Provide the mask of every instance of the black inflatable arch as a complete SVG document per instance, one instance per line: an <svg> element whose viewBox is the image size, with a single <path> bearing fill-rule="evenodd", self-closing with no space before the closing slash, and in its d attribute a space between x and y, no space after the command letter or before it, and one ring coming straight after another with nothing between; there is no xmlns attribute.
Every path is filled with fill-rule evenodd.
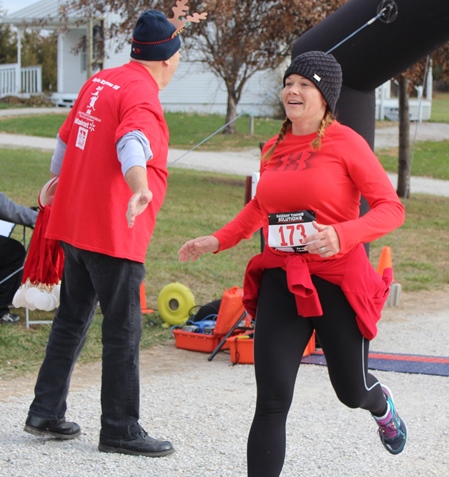
<svg viewBox="0 0 449 477"><path fill-rule="evenodd" d="M375 88L397 74L401 73L449 40L449 0L351 0L300 37L294 44L292 50L292 58L306 51L315 50L330 51L341 65L343 72L343 86L341 95L337 105L338 119L360 133L374 150L375 114ZM371 24L367 23L378 16Z"/></svg>

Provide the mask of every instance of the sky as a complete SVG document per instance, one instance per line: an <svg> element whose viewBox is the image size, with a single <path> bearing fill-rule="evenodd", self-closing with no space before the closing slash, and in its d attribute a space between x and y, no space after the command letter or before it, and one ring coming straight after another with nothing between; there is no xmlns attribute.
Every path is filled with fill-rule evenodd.
<svg viewBox="0 0 449 477"><path fill-rule="evenodd" d="M36 2L40 0L0 0L0 4L2 4L3 8L3 9L7 10L7 14L13 13L34 3L38 3Z"/></svg>

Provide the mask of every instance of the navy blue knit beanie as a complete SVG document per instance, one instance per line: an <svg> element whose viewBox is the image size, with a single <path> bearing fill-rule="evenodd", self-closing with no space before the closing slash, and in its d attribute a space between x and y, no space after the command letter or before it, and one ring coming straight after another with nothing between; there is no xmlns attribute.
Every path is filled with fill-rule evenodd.
<svg viewBox="0 0 449 477"><path fill-rule="evenodd" d="M284 87L286 78L292 74L298 74L310 80L320 90L332 112L335 113L335 108L339 97L342 84L342 70L340 65L336 60L334 56L320 51L311 51L302 54L294 58L284 75L283 81Z"/></svg>
<svg viewBox="0 0 449 477"><path fill-rule="evenodd" d="M181 43L179 35L174 35L176 28L161 12L154 10L148 10L141 14L134 29L133 34L131 53L131 58L150 61L161 61L169 59L179 50Z"/></svg>

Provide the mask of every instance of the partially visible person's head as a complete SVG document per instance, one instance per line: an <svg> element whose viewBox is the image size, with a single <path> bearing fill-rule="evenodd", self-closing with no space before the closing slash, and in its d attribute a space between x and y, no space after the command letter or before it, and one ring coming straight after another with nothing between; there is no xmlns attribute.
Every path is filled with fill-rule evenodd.
<svg viewBox="0 0 449 477"><path fill-rule="evenodd" d="M335 113L336 104L340 94L342 83L342 70L340 65L332 55L319 51L310 51L295 57L286 71L283 78L283 84L285 87L285 82L288 77L293 74L301 75L311 81L319 90L325 99L330 112Z"/></svg>
<svg viewBox="0 0 449 477"><path fill-rule="evenodd" d="M177 28L161 12L154 10L149 10L142 13L136 23L133 33L131 52L132 59L147 61L164 61L169 59L180 49L181 43L179 35L175 34Z"/></svg>

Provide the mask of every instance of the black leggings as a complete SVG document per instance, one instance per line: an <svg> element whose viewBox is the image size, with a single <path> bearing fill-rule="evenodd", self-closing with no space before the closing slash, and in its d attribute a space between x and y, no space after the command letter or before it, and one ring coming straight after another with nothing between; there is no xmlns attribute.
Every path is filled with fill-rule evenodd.
<svg viewBox="0 0 449 477"><path fill-rule="evenodd" d="M315 329L326 358L329 376L333 387L340 401L350 408L362 408L379 416L386 411L386 401L377 379L367 372L367 364L369 341L362 336L355 321L355 314L339 287L317 277L311 276L317 289L323 309L323 315L319 317L305 318L298 316L294 297L288 290L284 271L279 268L264 270L259 296L256 323L254 349L257 396L256 410L248 441L248 477L276 477L280 475L284 463L286 439L285 430L287 415L292 401L296 378L303 353Z"/></svg>

